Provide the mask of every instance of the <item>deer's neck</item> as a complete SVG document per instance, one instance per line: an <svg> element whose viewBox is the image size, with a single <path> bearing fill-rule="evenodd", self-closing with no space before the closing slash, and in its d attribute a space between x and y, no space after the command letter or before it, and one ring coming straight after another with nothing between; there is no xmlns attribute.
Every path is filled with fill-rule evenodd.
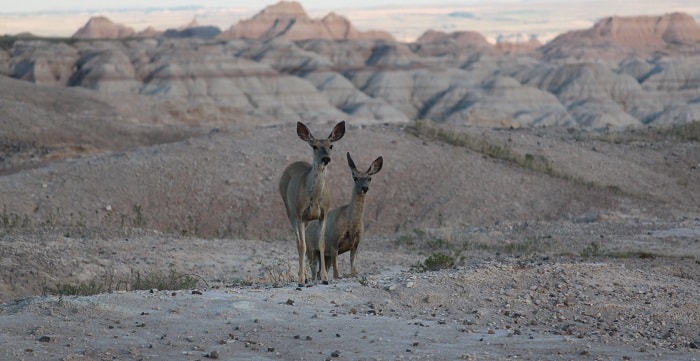
<svg viewBox="0 0 700 361"><path fill-rule="evenodd" d="M348 206L348 211L351 219L361 222L363 216L365 205L365 194L359 195L354 192L350 203Z"/></svg>
<svg viewBox="0 0 700 361"><path fill-rule="evenodd" d="M306 186L308 193L312 199L317 199L321 197L325 184L326 167L318 164L314 164L312 168L309 172L306 179Z"/></svg>

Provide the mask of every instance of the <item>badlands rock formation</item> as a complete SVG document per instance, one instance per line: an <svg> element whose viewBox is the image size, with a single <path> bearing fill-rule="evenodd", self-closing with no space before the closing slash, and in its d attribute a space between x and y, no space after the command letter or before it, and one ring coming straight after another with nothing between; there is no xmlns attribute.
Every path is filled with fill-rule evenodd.
<svg viewBox="0 0 700 361"><path fill-rule="evenodd" d="M245 39L267 40L279 38L293 41L315 39L342 40L378 39L389 40L394 40L393 36L384 30L373 30L361 31L355 28L347 18L332 12L320 19L314 19L308 16L300 3L292 1L282 1L276 4L266 7L250 19L243 20L223 32L218 27L205 25L201 25L194 21L179 28L160 31L150 27L138 32L129 27L115 23L103 16L93 17L73 35L73 38L84 39L111 39L141 37L196 38Z"/></svg>
<svg viewBox="0 0 700 361"><path fill-rule="evenodd" d="M363 33L353 28L347 19L332 13L319 20L310 18L298 2L280 2L220 33L195 23L153 39L132 38L118 42L98 41L68 43L18 39L0 60L5 75L37 83L88 88L114 96L119 94L138 95L158 104L177 104L177 110L167 116L186 123L198 123L202 116L224 122L267 124L342 118L362 123L404 123L421 118L448 124L502 127L559 126L598 129L616 127L677 124L699 120L700 101L700 29L691 16L677 13L658 16L604 18L590 29L565 33L539 49L535 38L523 42L491 44L480 34L472 31L443 32L428 30L414 43L398 42L380 32ZM105 38L119 33L120 28L104 19L92 20L75 35Z"/></svg>
<svg viewBox="0 0 700 361"><path fill-rule="evenodd" d="M162 36L168 38L213 38L221 34L221 30L215 26L211 26L201 25L195 20L194 20L188 24L177 29L169 29L162 33Z"/></svg>
<svg viewBox="0 0 700 361"><path fill-rule="evenodd" d="M90 19L84 26L77 30L73 37L73 38L84 39L108 39L125 38L134 36L135 32L133 28L123 25L115 23L103 16L98 16Z"/></svg>
<svg viewBox="0 0 700 361"><path fill-rule="evenodd" d="M320 20L310 18L306 13L300 3L292 1L282 1L264 9L250 19L241 21L222 33L218 38L225 39L252 39L267 40L275 38L280 38L288 40L328 39L337 40L378 39L394 40L389 33L382 31L375 31L363 32L355 29L347 19L334 13L329 14Z"/></svg>
<svg viewBox="0 0 700 361"><path fill-rule="evenodd" d="M590 29L571 31L557 37L543 47L542 52L547 57L594 57L612 59L634 56L648 56L658 52L674 54L698 54L700 43L700 28L691 15L683 13L672 13L656 16L621 17L617 16L608 17L600 20Z"/></svg>

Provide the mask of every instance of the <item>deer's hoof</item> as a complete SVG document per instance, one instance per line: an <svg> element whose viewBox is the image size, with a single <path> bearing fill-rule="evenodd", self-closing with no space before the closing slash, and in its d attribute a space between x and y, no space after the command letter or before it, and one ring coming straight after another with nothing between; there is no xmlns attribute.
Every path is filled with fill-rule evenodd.
<svg viewBox="0 0 700 361"><path fill-rule="evenodd" d="M330 283L326 280L325 280L323 281L322 282L323 285L327 285Z"/></svg>

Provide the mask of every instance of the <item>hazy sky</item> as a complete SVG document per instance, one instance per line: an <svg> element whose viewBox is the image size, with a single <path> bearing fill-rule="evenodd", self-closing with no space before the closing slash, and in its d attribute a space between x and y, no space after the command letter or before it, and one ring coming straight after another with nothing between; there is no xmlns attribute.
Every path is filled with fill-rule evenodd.
<svg viewBox="0 0 700 361"><path fill-rule="evenodd" d="M250 8L261 9L268 5L276 4L280 0L260 0L256 1L244 0L154 0L104 0L100 1L88 0L31 0L21 1L5 0L0 8L0 13L34 12L53 11L98 10L109 10L129 8L135 9L192 6L238 8ZM433 1L427 0L341 0L337 1L327 0L297 0L306 10L321 9L336 9L366 7L399 6L415 6L419 5L442 6L459 5L481 3L495 1L479 0L437 0ZM558 0L559 2L572 0ZM525 2L528 0L519 0Z"/></svg>

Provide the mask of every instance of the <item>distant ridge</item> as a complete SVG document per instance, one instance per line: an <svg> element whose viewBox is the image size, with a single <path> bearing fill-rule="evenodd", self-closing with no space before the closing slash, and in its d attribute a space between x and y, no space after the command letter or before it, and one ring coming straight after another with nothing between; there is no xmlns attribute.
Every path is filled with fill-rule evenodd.
<svg viewBox="0 0 700 361"><path fill-rule="evenodd" d="M676 12L655 16L612 16L603 18L589 29L571 31L561 34L546 44L540 43L535 35L523 35L501 38L493 45L480 32L461 30L449 33L431 29L426 30L414 43L423 45L436 44L435 51L455 46L501 54L536 53L547 58L596 58L612 60L635 56L647 56L658 52L682 55L696 54L700 38L700 28L692 16L686 13ZM201 25L195 20L177 29L157 30L150 26L139 32L130 27L115 23L103 16L92 17L86 24L74 33L73 38L91 39L144 38L201 38L270 40L277 38L294 41L315 39L332 40L378 40L397 41L390 33L382 29L363 31L357 30L347 18L332 12L319 19L311 18L300 3L295 1L282 1L264 8L249 19L242 20L222 32L218 27ZM470 16L474 14L457 14L461 16Z"/></svg>
<svg viewBox="0 0 700 361"><path fill-rule="evenodd" d="M140 38L155 37L178 38L209 38L230 39L250 39L267 40L278 38L295 41L300 40L320 39L333 40L396 40L389 32L382 30L375 30L361 31L355 28L347 18L332 12L320 19L314 19L310 18L300 3L293 1L281 1L273 5L266 7L251 18L240 21L223 32L218 27L201 25L195 20L177 29L168 29L162 32L150 27L136 33L133 28L120 24L115 23L103 16L93 17L71 37L82 39L112 39L136 37Z"/></svg>
<svg viewBox="0 0 700 361"><path fill-rule="evenodd" d="M123 25L115 23L103 16L97 16L89 19L89 20L84 26L77 30L72 37L80 39L109 39L133 37L136 34L133 28Z"/></svg>
<svg viewBox="0 0 700 361"><path fill-rule="evenodd" d="M448 40L453 40L456 44L464 46L485 47L490 47L491 45L483 35L475 31L457 31L449 33L433 30L428 30L415 40L416 43L426 43L439 42Z"/></svg>
<svg viewBox="0 0 700 361"><path fill-rule="evenodd" d="M684 47L692 47L700 42L700 28L691 15L684 13L675 12L658 16L641 16L627 17L613 16L604 18L599 21L591 28L583 30L572 31L559 35L542 48L545 55L557 57L568 56L597 56L607 58L616 58L622 56L627 56L634 52L647 53L663 50L677 50Z"/></svg>
<svg viewBox="0 0 700 361"><path fill-rule="evenodd" d="M214 26L204 26L199 24L197 20L193 20L189 23L177 29L169 29L160 35L166 38L213 38L219 35L221 31L218 27Z"/></svg>
<svg viewBox="0 0 700 361"><path fill-rule="evenodd" d="M512 40L500 39L496 44L492 44L480 33L473 31L457 31L449 33L433 30L428 30L416 39L415 43L420 44L450 43L458 46L478 50L494 51L498 53L510 54L525 53L531 52L543 45L534 36L526 40Z"/></svg>
<svg viewBox="0 0 700 361"><path fill-rule="evenodd" d="M282 1L265 8L249 19L239 21L217 37L224 39L254 39L267 40L275 38L280 38L294 41L299 40L317 39L340 40L381 39L394 40L393 36L384 30L360 31L353 27L349 20L332 12L320 20L310 18L300 3L293 1Z"/></svg>

